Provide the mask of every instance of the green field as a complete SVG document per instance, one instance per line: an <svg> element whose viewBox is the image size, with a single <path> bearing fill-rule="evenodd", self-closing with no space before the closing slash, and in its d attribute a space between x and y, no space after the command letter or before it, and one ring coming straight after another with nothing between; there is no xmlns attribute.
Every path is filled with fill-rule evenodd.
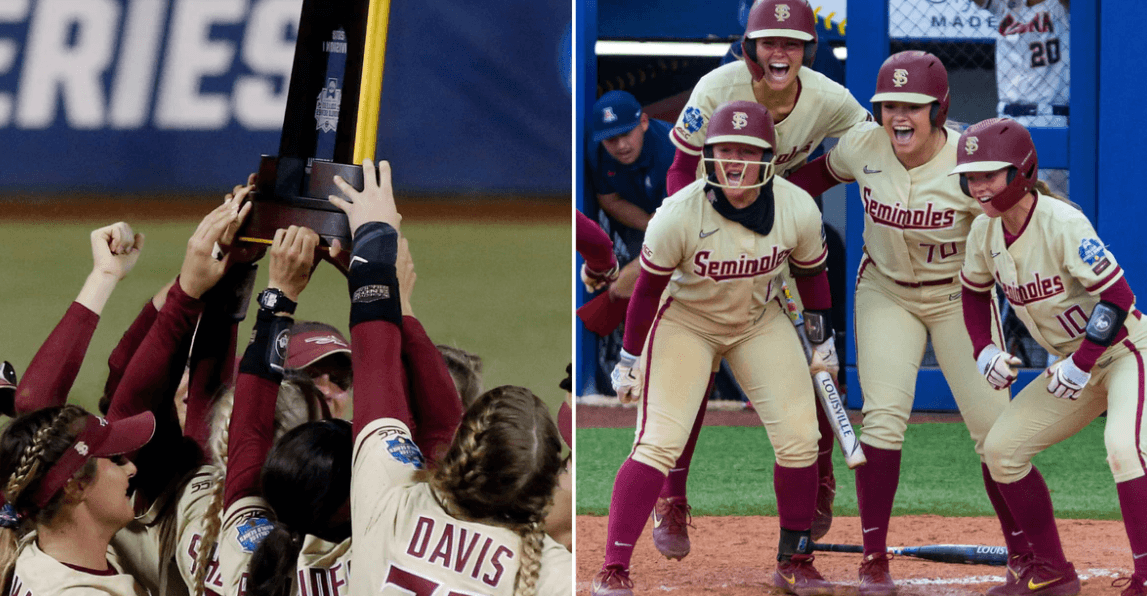
<svg viewBox="0 0 1147 596"><path fill-rule="evenodd" d="M892 515L994 516L984 489L979 463L965 426L957 423L909 424L906 434L900 482ZM763 427L706 427L702 432L693 459L688 483L689 499L693 515L777 515L772 479L773 453ZM1035 460L1050 489L1057 517L1065 519L1121 519L1115 487L1107 462L1103 439L1104 418L1100 418L1075 436L1039 454ZM577 433L577 514L606 515L615 475L633 445L633 428L625 429L579 429ZM845 516L858 516L854 476L846 467L838 449L834 453L837 487L835 514Z"/></svg>
<svg viewBox="0 0 1147 596"><path fill-rule="evenodd" d="M571 232L569 224L510 225L483 223L436 224L413 221L403 224L418 275L412 301L414 311L435 342L457 346L479 354L484 359L486 389L506 383L527 386L555 409L565 395L557 386L571 360L572 293ZM10 360L21 374L76 295L92 267L89 232L103 224L0 222L0 234L6 249L0 268L0 360ZM106 358L147 299L178 273L188 240L198 221L184 220L168 222L145 221L135 228L146 235L145 247L137 266L118 288L104 311L71 396L72 402L94 409L107 375ZM326 321L347 333L350 310L345 279L330 264L322 264L302 296L296 318ZM253 309L241 329L240 342L249 336L254 317ZM262 263L255 291L266 286L268 265Z"/></svg>

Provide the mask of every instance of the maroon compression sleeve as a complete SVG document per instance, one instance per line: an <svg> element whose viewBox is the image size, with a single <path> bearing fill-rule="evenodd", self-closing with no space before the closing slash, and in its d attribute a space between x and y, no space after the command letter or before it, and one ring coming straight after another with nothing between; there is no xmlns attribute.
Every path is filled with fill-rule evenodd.
<svg viewBox="0 0 1147 596"><path fill-rule="evenodd" d="M1126 311L1130 311L1135 299L1134 294L1124 276L1122 277L1107 289L1100 293L1101 300L1112 304ZM1099 358L1107 348L1093 342L1085 337L1080 346L1072 356L1075 365L1084 372L1090 372ZM1125 325L1118 332L1111 345L1113 345L1123 340L1128 335Z"/></svg>
<svg viewBox="0 0 1147 596"><path fill-rule="evenodd" d="M273 444L274 416L280 382L247 373L241 373L236 382L233 411L229 422L228 451L228 464L225 482L224 498L225 510L241 498L258 494L261 468Z"/></svg>
<svg viewBox="0 0 1147 596"><path fill-rule="evenodd" d="M402 336L400 327L393 323L381 320L369 320L355 324L351 329L354 396L354 430L355 438L372 421L382 418L396 418L408 426L412 426L412 418L405 390L406 382L401 359Z"/></svg>
<svg viewBox="0 0 1147 596"><path fill-rule="evenodd" d="M656 275L643 268L640 273L635 284L634 291L627 310L623 346L626 352L635 355L640 354L653 321L662 294L669 283L670 275Z"/></svg>
<svg viewBox="0 0 1147 596"><path fill-rule="evenodd" d="M799 168L787 177L788 181L803 189L814 197L841 183L841 182L832 175L827 164L827 153Z"/></svg>
<svg viewBox="0 0 1147 596"><path fill-rule="evenodd" d="M114 394L133 355L143 341L158 316L158 312L152 300L148 299L138 315L131 325L121 338L109 357L108 362L109 373L104 388L104 395L110 399Z"/></svg>
<svg viewBox="0 0 1147 596"><path fill-rule="evenodd" d="M991 332L991 323L992 319L991 308L992 292L977 292L963 286L961 291L963 315L966 327L973 345L972 359L976 359L984 348L993 343Z"/></svg>
<svg viewBox="0 0 1147 596"><path fill-rule="evenodd" d="M613 268L617 262L613 252L613 247L609 237L600 226L580 211L577 211L576 240L576 250L586 262L586 267L596 272L606 272Z"/></svg>
<svg viewBox="0 0 1147 596"><path fill-rule="evenodd" d="M192 438L207 454L207 443L210 432L210 419L211 405L221 389L232 384L232 374L234 370L239 322L226 313L209 305L204 311L196 330L189 360L189 380L184 435Z"/></svg>
<svg viewBox="0 0 1147 596"><path fill-rule="evenodd" d="M15 400L15 408L18 415L46 407L63 405L79 371L100 316L77 302L73 302L59 322L34 356L19 382Z"/></svg>
<svg viewBox="0 0 1147 596"><path fill-rule="evenodd" d="M444 359L418 320L411 316L405 316L402 328L402 352L410 380L411 392L411 412L417 428L414 434L414 440L428 461L432 463L449 447L463 414L462 404Z"/></svg>
<svg viewBox="0 0 1147 596"><path fill-rule="evenodd" d="M163 407L171 407L171 399L185 365L191 337L204 303L185 294L177 281L167 293L167 299L156 320L128 366L112 400L107 416L108 420L117 420L147 411L159 412Z"/></svg>
<svg viewBox="0 0 1147 596"><path fill-rule="evenodd" d="M794 276L795 283L805 310L831 310L832 306L831 292L827 275L827 268L814 275L802 277Z"/></svg>
<svg viewBox="0 0 1147 596"><path fill-rule="evenodd" d="M671 196L683 188L697 179L697 166L701 159L701 155L693 155L686 153L678 148L673 161L667 172L666 186L667 194Z"/></svg>

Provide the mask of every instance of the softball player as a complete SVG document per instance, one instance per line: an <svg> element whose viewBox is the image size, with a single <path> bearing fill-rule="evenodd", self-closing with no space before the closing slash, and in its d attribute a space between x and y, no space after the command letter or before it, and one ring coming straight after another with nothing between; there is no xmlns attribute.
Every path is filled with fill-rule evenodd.
<svg viewBox="0 0 1147 596"><path fill-rule="evenodd" d="M146 596L148 591L131 576L123 572L109 544L113 535L134 518L131 480L137 468L122 455L144 447L155 431L155 420L150 412L116 421L96 417L75 406L54 406L23 415L7 426L0 441L0 472L5 500L12 505L8 515L0 516L0 586L4 593L22 596L55 594L67 590L84 590L119 596Z"/></svg>
<svg viewBox="0 0 1147 596"><path fill-rule="evenodd" d="M1025 557L1010 557L1007 584L990 589L991 596L1031 594L1070 595L1080 593L1080 581L1062 550L1046 483L1030 461L1036 453L1075 434L1106 409L1105 443L1133 556L1134 574L1115 583L1126 586L1122 596L1141 596L1147 593L1147 462L1145 399L1144 353L1147 349L1147 329L1122 270L1085 216L1070 205L1035 190L1038 165L1035 147L1025 127L1009 119L990 119L968 128L959 140L956 168L964 192L982 204L985 214L973 221L961 274L964 315L978 367L987 380L999 388L1014 382L1019 361L991 340L989 311L993 302L988 290L998 282L1017 314L1040 345L1061 359L1046 370L1045 378L1032 381L1008 404L986 437L985 454L991 475L1034 550Z"/></svg>
<svg viewBox="0 0 1147 596"><path fill-rule="evenodd" d="M891 55L880 68L873 102L878 122L860 124L845 134L829 153L795 174L790 180L812 193L819 193L836 184L857 181L865 210L864 253L857 275L855 326L858 372L864 395L862 440L868 463L855 473L865 555L859 572L861 595L888 595L896 589L888 570L887 535L898 480L904 431L912 408L917 374L929 335L939 363L981 458L989 429L1009 400L1007 391L995 389L980 377L966 356L972 345L963 324L957 273L963 261L966 238L973 219L982 212L980 206L961 191L956 180L948 175L956 160L958 133L943 127L949 105L947 73L939 59L925 52L911 51ZM982 470L989 497L1000 519L1010 551L1030 551L984 466Z"/></svg>
<svg viewBox="0 0 1147 596"><path fill-rule="evenodd" d="M810 536L817 490L817 426L812 385L803 374L777 375L774 371L799 371L807 368L797 335L776 298L779 272L791 262L806 298L806 312L821 359L834 366L836 358L826 312L831 306L823 265L826 255L819 211L809 195L774 175L772 152L777 143L768 109L756 102L733 101L714 110L703 154L709 174L666 200L651 219L642 251L642 270L627 314L623 356L613 374L615 388L623 402L643 397L633 452L620 469L614 484L604 565L593 581L594 596L628 596L633 592L628 569L633 546L654 506L666 474L682 453L715 365L725 358L761 417L776 452L774 486L787 488L776 493L781 529L775 584L788 592L802 595L831 593L832 587L814 568Z"/></svg>
<svg viewBox="0 0 1147 596"><path fill-rule="evenodd" d="M728 101L751 101L765 105L774 121L776 140L774 169L778 176L785 176L799 168L826 137L838 137L854 125L871 117L846 88L802 64L812 64L818 41L815 14L806 0L764 0L751 7L741 47L745 58L719 67L699 79L670 136L678 151L668 174L667 190L671 195L699 178L698 168L714 109ZM703 403L681 460L671 468L654 513L654 543L663 555L680 559L689 553L686 483L691 458L704 417ZM835 490L831 456L833 440L828 420L817 406L822 439L818 459L820 483L814 540L827 533ZM785 274L787 285L793 286L792 277Z"/></svg>

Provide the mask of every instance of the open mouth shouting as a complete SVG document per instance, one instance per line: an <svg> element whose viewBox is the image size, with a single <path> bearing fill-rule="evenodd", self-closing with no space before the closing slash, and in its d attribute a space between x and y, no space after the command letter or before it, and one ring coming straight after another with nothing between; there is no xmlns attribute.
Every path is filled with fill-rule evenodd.
<svg viewBox="0 0 1147 596"><path fill-rule="evenodd" d="M787 62L782 62L772 61L767 66L767 74L771 80L780 83L786 82L788 78L791 68Z"/></svg>
<svg viewBox="0 0 1147 596"><path fill-rule="evenodd" d="M894 125L893 128L895 140L897 143L904 144L910 143L914 136L915 129L907 125Z"/></svg>

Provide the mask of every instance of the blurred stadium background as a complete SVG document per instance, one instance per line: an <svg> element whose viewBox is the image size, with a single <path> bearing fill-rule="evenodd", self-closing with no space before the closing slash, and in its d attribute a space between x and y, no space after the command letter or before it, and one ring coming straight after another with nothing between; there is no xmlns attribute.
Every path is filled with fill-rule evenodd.
<svg viewBox="0 0 1147 596"><path fill-rule="evenodd" d="M93 409L106 377L106 357L146 299L178 273L187 240L201 217L258 166L260 154L277 152L302 0L0 0L0 246L0 356L22 372L78 291L91 267L88 231L115 221L126 220L148 236L143 256L108 304L73 392L72 400ZM448 0L432 3L395 3L391 6L377 154L392 163L396 192L419 275L413 307L435 341L474 351L485 359L485 387L508 384L526 385L555 408L565 395L556 387L570 361L570 268L571 6L558 0L526 3L503 0L477 4ZM347 332L348 311L345 282L332 267L323 264L303 296L297 317L326 321ZM262 265L256 291L266 285L266 264ZM244 323L243 338L253 325L253 315Z"/></svg>

